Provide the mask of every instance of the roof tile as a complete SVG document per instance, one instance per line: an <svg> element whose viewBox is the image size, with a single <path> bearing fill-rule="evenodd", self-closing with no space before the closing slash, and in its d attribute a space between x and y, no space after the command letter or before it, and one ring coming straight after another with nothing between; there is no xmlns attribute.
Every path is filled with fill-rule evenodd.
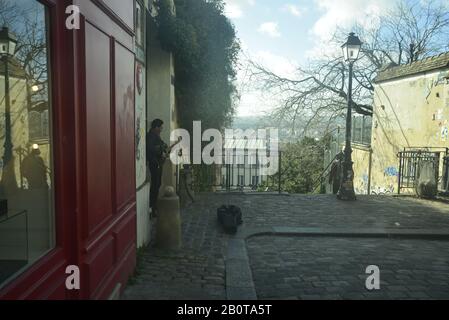
<svg viewBox="0 0 449 320"><path fill-rule="evenodd" d="M449 52L441 54L418 61L411 63L398 66L391 66L386 68L379 72L377 76L373 82L378 83L404 77L438 69L449 68Z"/></svg>

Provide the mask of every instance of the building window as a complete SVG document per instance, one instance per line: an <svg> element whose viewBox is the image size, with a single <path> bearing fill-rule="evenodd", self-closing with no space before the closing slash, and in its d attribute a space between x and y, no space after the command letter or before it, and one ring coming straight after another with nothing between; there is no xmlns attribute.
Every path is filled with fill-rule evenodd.
<svg viewBox="0 0 449 320"><path fill-rule="evenodd" d="M253 176L252 179L252 185L254 186L258 186L259 184L259 176Z"/></svg>
<svg viewBox="0 0 449 320"><path fill-rule="evenodd" d="M353 117L352 126L352 142L355 143L369 146L370 144L371 146L372 124L372 118L367 116L355 116Z"/></svg>
<svg viewBox="0 0 449 320"><path fill-rule="evenodd" d="M18 0L18 6L8 6L2 14L5 21L11 21L1 32L2 41L7 38L11 45L15 41L17 50L11 50L7 43L0 62L0 216L0 288L7 284L27 268L54 248L55 237L53 197L51 124L51 104L49 92L48 30L47 8L36 0ZM18 16L16 11L18 7L24 14Z"/></svg>
<svg viewBox="0 0 449 320"><path fill-rule="evenodd" d="M41 112L33 111L29 112L29 129L30 127L29 135L30 141L35 142L43 140L49 140L49 123L48 110L45 110Z"/></svg>

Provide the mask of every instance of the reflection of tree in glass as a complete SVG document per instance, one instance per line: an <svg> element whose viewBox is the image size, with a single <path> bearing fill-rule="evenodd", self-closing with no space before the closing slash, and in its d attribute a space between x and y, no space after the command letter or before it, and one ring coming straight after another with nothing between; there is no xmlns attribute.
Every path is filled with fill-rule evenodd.
<svg viewBox="0 0 449 320"><path fill-rule="evenodd" d="M16 52L13 58L9 58L9 63L12 69L18 70L24 73L28 84L27 87L28 104L21 106L22 110L15 110L16 113L21 114L28 108L29 111L43 112L48 109L48 79L46 25L45 7L37 1L19 0L0 0L0 25L8 27L11 32L17 37L18 42ZM10 91L14 92L14 86L19 85L18 81L10 83ZM17 117L12 119L15 122L21 119ZM13 101L15 97L10 97ZM4 129L1 134L4 135Z"/></svg>

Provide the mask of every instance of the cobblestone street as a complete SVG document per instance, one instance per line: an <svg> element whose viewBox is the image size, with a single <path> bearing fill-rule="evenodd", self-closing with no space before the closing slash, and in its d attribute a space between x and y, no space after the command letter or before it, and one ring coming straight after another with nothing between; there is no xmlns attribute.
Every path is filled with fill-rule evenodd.
<svg viewBox="0 0 449 320"><path fill-rule="evenodd" d="M263 299L449 299L449 259L448 242L438 241L386 239L306 238L291 237L256 237L249 240L248 245L251 266L258 298ZM377 291L367 291L364 285L368 275L364 272L369 265L377 265L380 269L381 289Z"/></svg>
<svg viewBox="0 0 449 320"><path fill-rule="evenodd" d="M449 237L449 205L441 202L426 201L409 198L359 196L358 202L350 203L337 201L332 195L236 195L214 194L200 194L194 204L182 210L183 248L172 253L149 246L141 256L137 275L123 295L123 299L183 299L188 300L207 299L389 299L449 299L449 255L447 248ZM244 224L235 236L224 235L216 221L216 209L223 204L234 204L241 207L244 215ZM365 270L368 265L379 265L381 272L381 291L369 292L365 289Z"/></svg>

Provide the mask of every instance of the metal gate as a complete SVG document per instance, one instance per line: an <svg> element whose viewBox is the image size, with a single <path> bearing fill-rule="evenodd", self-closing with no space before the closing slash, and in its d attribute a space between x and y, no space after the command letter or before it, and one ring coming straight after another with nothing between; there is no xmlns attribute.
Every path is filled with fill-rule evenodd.
<svg viewBox="0 0 449 320"><path fill-rule="evenodd" d="M280 150L277 157L278 167L277 173L273 175L264 175L261 170L262 166L258 161L257 152L255 157L245 152L238 163L236 154L233 156L232 165L223 160L223 164L201 165L193 165L193 172L194 190L197 192L208 192L212 191L225 192L282 192L281 187L281 181L282 177L281 168L281 153Z"/></svg>
<svg viewBox="0 0 449 320"><path fill-rule="evenodd" d="M442 155L446 156L445 159L447 159L447 149L446 152L434 151L429 150L433 148L425 148L427 149L404 150L403 152L399 152L398 156L399 160L398 192L400 194L402 190L409 189L414 189L416 185L416 181L419 176L419 169L422 162L430 161L434 163L435 171L435 177L437 182L443 180L443 172L440 176L440 171L441 157Z"/></svg>
<svg viewBox="0 0 449 320"><path fill-rule="evenodd" d="M446 193L449 193L449 156L445 156L443 159L443 175L441 187L442 191Z"/></svg>

